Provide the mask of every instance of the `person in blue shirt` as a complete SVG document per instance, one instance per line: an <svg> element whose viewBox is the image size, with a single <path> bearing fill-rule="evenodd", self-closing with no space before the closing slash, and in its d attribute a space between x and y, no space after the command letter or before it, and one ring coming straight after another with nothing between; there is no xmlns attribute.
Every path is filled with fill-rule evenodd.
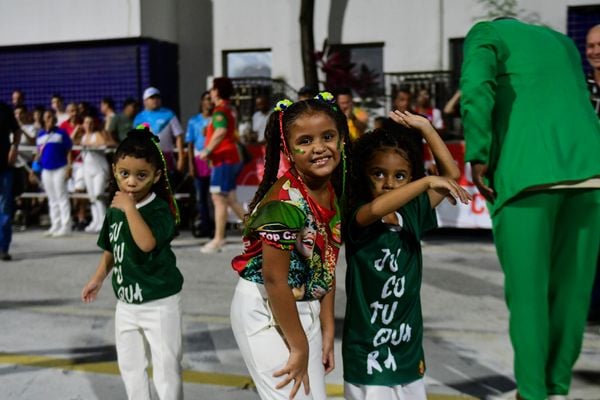
<svg viewBox="0 0 600 400"><path fill-rule="evenodd" d="M208 90L201 95L200 112L189 119L186 133L185 140L188 145L188 163L189 175L194 178L194 182L196 201L197 219L194 224L193 232L196 237L212 237L212 230L214 226L214 221L210 218L209 203L209 194L211 171L208 161L200 157L200 153L205 147L205 129L211 120L213 105Z"/></svg>
<svg viewBox="0 0 600 400"><path fill-rule="evenodd" d="M46 110L43 115L44 130L40 131L36 141L37 151L36 160L41 170L42 183L48 199L48 204L51 226L49 230L45 232L43 236L60 237L71 234L71 209L67 187L67 180L71 174L71 149L73 144L67 132L55 126L57 121L54 110Z"/></svg>

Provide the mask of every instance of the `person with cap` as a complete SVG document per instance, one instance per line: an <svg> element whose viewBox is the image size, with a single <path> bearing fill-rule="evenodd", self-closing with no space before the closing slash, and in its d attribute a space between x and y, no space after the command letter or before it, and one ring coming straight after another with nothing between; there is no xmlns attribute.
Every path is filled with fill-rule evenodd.
<svg viewBox="0 0 600 400"><path fill-rule="evenodd" d="M465 39L461 81L461 107L466 145L465 161L471 162L473 181L487 201L492 220L494 241L505 280L505 297L509 311L509 332L514 351L514 370L517 386L516 398L525 400L566 399L572 379L572 370L581 350L600 239L600 125L589 100L578 50L570 38L547 27L528 24L511 18L476 23Z"/></svg>
<svg viewBox="0 0 600 400"><path fill-rule="evenodd" d="M176 167L178 172L183 172L185 168L184 131L177 117L171 109L162 106L162 103L160 91L154 87L148 87L143 94L143 98L144 110L136 115L133 125L137 126L144 123L148 124L151 131L159 137L161 151L163 152L169 172L173 173ZM176 161L174 153L175 146L179 154Z"/></svg>

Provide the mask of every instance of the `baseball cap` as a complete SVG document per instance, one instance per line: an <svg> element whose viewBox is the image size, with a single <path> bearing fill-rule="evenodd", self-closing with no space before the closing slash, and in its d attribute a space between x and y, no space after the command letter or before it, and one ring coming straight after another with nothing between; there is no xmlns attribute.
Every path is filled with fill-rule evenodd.
<svg viewBox="0 0 600 400"><path fill-rule="evenodd" d="M151 97L156 96L160 96L160 92L157 88L153 87L149 87L145 89L143 93L143 100L145 100Z"/></svg>

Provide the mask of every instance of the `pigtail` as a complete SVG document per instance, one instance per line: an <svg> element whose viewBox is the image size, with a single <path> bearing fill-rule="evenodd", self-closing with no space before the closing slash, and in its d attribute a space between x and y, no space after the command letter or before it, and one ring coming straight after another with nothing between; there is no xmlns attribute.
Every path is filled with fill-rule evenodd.
<svg viewBox="0 0 600 400"><path fill-rule="evenodd" d="M162 162L161 175L161 179L164 179L164 188L167 195L167 201L172 214L175 220L175 224L178 225L180 224L180 214L177 202L174 195L168 176L167 164L163 153L160 148L159 144L159 140L157 136L152 135L151 141L155 146L160 156ZM160 180L156 183L159 184Z"/></svg>
<svg viewBox="0 0 600 400"><path fill-rule="evenodd" d="M280 131L280 116L283 111L274 111L270 116L265 129L266 150L265 153L265 165L263 177L253 198L249 205L249 213L246 217L253 211L257 204L261 201L268 191L276 181L280 162L280 152L282 151L282 147Z"/></svg>

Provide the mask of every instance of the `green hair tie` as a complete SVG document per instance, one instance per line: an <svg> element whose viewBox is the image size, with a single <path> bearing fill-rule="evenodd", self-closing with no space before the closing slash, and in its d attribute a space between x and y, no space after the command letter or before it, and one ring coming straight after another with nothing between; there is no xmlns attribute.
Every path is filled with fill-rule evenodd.
<svg viewBox="0 0 600 400"><path fill-rule="evenodd" d="M324 92L319 92L314 98L316 99L332 105L335 103L335 99L331 92L326 91L322 91Z"/></svg>
<svg viewBox="0 0 600 400"><path fill-rule="evenodd" d="M285 111L286 109L290 107L293 103L291 100L287 99L283 99L283 100L278 101L274 109L274 111L281 112Z"/></svg>

